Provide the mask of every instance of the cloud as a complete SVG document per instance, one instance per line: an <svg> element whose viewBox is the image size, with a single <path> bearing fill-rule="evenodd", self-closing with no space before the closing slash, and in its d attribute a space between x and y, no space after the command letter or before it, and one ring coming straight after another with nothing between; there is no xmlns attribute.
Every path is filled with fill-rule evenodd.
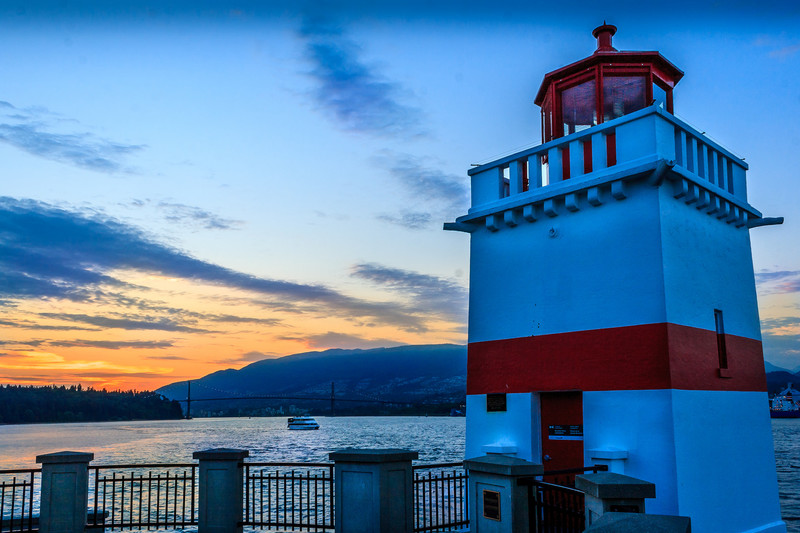
<svg viewBox="0 0 800 533"><path fill-rule="evenodd" d="M169 341L108 341L86 340L76 340L72 341L52 341L47 343L51 346L58 347L80 347L99 348L116 350L124 348L139 349L160 349L172 347L173 343Z"/></svg>
<svg viewBox="0 0 800 533"><path fill-rule="evenodd" d="M312 313L349 318L365 317L409 331L427 331L425 320L413 309L404 308L395 302L374 302L348 296L325 286L258 277L197 259L173 247L159 243L136 228L95 213L90 214L62 209L42 202L0 197L0 298L13 299L44 298L63 298L78 301L91 301L98 298L98 291L107 286L125 287L124 283L110 274L115 270L128 269L257 293L264 297L263 305L289 308L297 312ZM61 314L50 317L107 327L122 327L128 329L158 329L168 331L197 331L166 319L148 320Z"/></svg>
<svg viewBox="0 0 800 533"><path fill-rule="evenodd" d="M60 331L99 331L100 328L89 328L73 326L63 326L47 325L25 320L12 321L8 320L0 320L0 325L10 326L18 329L37 330Z"/></svg>
<svg viewBox="0 0 800 533"><path fill-rule="evenodd" d="M351 276L367 280L384 287L411 300L413 307L423 312L433 313L444 319L462 323L466 321L468 292L466 288L453 281L412 271L388 267L372 263L354 265L351 270Z"/></svg>
<svg viewBox="0 0 800 533"><path fill-rule="evenodd" d="M759 293L764 294L782 294L800 292L800 271L763 271L755 273L755 278Z"/></svg>
<svg viewBox="0 0 800 533"><path fill-rule="evenodd" d="M435 206L443 206L449 210L465 211L468 204L468 192L466 180L458 175L446 173L432 165L430 158L418 157L410 154L396 153L387 151L373 159L374 163L387 170L390 174L405 191L418 202L426 202Z"/></svg>
<svg viewBox="0 0 800 533"><path fill-rule="evenodd" d="M404 344L393 340L380 338L376 339L368 339L355 335L329 331L327 333L308 336L305 339L308 346L314 348L368 349L371 348L400 346Z"/></svg>
<svg viewBox="0 0 800 533"><path fill-rule="evenodd" d="M52 319L66 321L71 321L90 324L103 328L112 328L128 330L150 330L180 332L206 332L206 330L199 329L181 325L175 321L165 318L143 318L139 319L106 317L102 316L94 316L82 314L60 313L40 313L39 316Z"/></svg>
<svg viewBox="0 0 800 533"><path fill-rule="evenodd" d="M305 42L305 57L313 65L309 74L317 85L313 95L319 105L331 114L340 126L346 130L381 136L412 137L425 135L420 123L420 110L400 102L404 92L401 86L386 79L361 59L361 49L355 42L344 36L341 28L319 18L306 17L298 33Z"/></svg>
<svg viewBox="0 0 800 533"><path fill-rule="evenodd" d="M162 201L155 206L163 215L164 219L173 223L178 223L189 226L199 226L204 229L213 230L228 230L237 229L245 223L241 220L223 218L212 212L199 207L176 203ZM135 200L133 205L140 207L147 205L150 201Z"/></svg>
<svg viewBox="0 0 800 533"><path fill-rule="evenodd" d="M409 229L416 230L424 229L430 226L432 220L432 216L430 213L405 211L397 215L386 214L378 215L376 218L383 221Z"/></svg>
<svg viewBox="0 0 800 533"><path fill-rule="evenodd" d="M7 102L0 102L0 141L20 149L30 154L52 160L99 172L112 173L122 170L122 158L141 150L144 146L119 143L97 137L89 132L62 132L52 131L56 123L62 124L67 123L72 124L76 121L66 121L43 108L18 108Z"/></svg>
<svg viewBox="0 0 800 533"><path fill-rule="evenodd" d="M175 360L177 361L190 360L190 358L180 356L172 355L148 355L146 359L167 360Z"/></svg>
<svg viewBox="0 0 800 533"><path fill-rule="evenodd" d="M772 363L785 368L796 368L800 362L800 317L794 316L761 319L762 341L765 359Z"/></svg>
<svg viewBox="0 0 800 533"><path fill-rule="evenodd" d="M780 48L769 51L769 56L775 58L785 59L790 57L800 52L800 42L792 45L784 46Z"/></svg>

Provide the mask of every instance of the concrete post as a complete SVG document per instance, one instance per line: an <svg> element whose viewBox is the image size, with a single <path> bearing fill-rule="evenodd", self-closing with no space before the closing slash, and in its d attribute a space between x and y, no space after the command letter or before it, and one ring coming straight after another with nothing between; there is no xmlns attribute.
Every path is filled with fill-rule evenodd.
<svg viewBox="0 0 800 533"><path fill-rule="evenodd" d="M470 533L509 533L528 531L529 526L528 507L528 487L518 485L518 478L542 475L543 466L518 458L501 455L487 455L465 461L465 466L469 474Z"/></svg>
<svg viewBox="0 0 800 533"><path fill-rule="evenodd" d="M329 457L334 463L335 500L334 504L336 533L411 533L414 529L412 460L419 458L417 452L395 449L348 449L330 453Z"/></svg>
<svg viewBox="0 0 800 533"><path fill-rule="evenodd" d="M243 528L240 524L243 519L243 468L240 461L249 456L249 451L245 450L220 448L194 452L192 457L199 460L199 502L198 533L241 533Z"/></svg>
<svg viewBox="0 0 800 533"><path fill-rule="evenodd" d="M610 472L597 472L599 473L580 475L576 476L575 487L585 493L586 528L590 526L601 516L610 512L637 513L645 513L644 498L655 498L655 484L628 476Z"/></svg>
<svg viewBox="0 0 800 533"><path fill-rule="evenodd" d="M94 457L93 453L64 451L36 456L36 462L42 464L40 513L39 524L39 533L83 533L87 523L88 491L88 464Z"/></svg>

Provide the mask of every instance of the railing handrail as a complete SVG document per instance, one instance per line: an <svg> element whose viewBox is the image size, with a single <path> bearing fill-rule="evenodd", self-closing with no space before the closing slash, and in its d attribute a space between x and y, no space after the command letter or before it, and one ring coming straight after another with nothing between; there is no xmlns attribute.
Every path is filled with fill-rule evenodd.
<svg viewBox="0 0 800 533"><path fill-rule="evenodd" d="M0 470L0 474L7 474L28 473L39 473L43 470L40 468L30 468L28 469L14 469Z"/></svg>
<svg viewBox="0 0 800 533"><path fill-rule="evenodd" d="M89 465L89 470L103 470L120 469L143 468L195 468L199 466L198 463L143 463L141 464L130 464L110 465L106 464L102 465Z"/></svg>
<svg viewBox="0 0 800 533"><path fill-rule="evenodd" d="M544 471L542 475L546 476L551 475L571 474L576 473L574 474L582 473L590 471L596 473L600 471L608 471L608 465L593 465L591 466L579 467L567 469Z"/></svg>
<svg viewBox="0 0 800 533"><path fill-rule="evenodd" d="M424 464L412 465L412 470L432 469L441 468L445 468L464 467L463 462L453 462L449 463L444 463Z"/></svg>
<svg viewBox="0 0 800 533"><path fill-rule="evenodd" d="M266 466L282 467L286 466L293 467L326 468L334 468L334 462L320 462L316 463L308 462L243 462L239 464L245 467L268 467Z"/></svg>
<svg viewBox="0 0 800 533"><path fill-rule="evenodd" d="M749 167L742 158L725 148L702 132L685 121L666 111L656 104L644 108L617 118L553 140L526 148L477 165L466 172L470 176L493 168L507 165L513 161L541 153L545 153L550 149L611 129L613 130L622 125L653 114L658 115L686 131L691 135L698 138L702 138L704 142L730 159L736 164L747 170Z"/></svg>

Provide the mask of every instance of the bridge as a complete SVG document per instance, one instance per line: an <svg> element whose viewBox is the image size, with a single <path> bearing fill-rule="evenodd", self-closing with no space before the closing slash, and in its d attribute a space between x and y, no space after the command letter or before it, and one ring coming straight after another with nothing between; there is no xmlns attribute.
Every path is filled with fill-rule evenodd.
<svg viewBox="0 0 800 533"><path fill-rule="evenodd" d="M191 419L191 402L197 402L220 401L245 400L301 400L324 401L330 401L330 416L335 416L335 402L370 403L375 403L387 405L412 405L407 403L369 398L336 398L335 391L335 383L331 381L331 389L330 396L277 395L262 395L232 396L191 399L191 384L192 380L187 380L187 396L185 400L175 400L186 405L185 416L186 419ZM222 391L203 385L207 388L224 394L227 391Z"/></svg>

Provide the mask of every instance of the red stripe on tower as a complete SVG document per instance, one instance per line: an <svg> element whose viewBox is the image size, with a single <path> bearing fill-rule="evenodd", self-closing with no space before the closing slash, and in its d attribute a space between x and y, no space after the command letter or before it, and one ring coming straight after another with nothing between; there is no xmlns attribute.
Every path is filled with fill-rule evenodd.
<svg viewBox="0 0 800 533"><path fill-rule="evenodd" d="M571 390L595 391L606 390L641 390L664 389L746 391L767 391L761 341L733 335L725 335L728 358L728 378L720 377L716 332L697 328L666 323L652 324L471 343L468 348L467 394Z"/></svg>

